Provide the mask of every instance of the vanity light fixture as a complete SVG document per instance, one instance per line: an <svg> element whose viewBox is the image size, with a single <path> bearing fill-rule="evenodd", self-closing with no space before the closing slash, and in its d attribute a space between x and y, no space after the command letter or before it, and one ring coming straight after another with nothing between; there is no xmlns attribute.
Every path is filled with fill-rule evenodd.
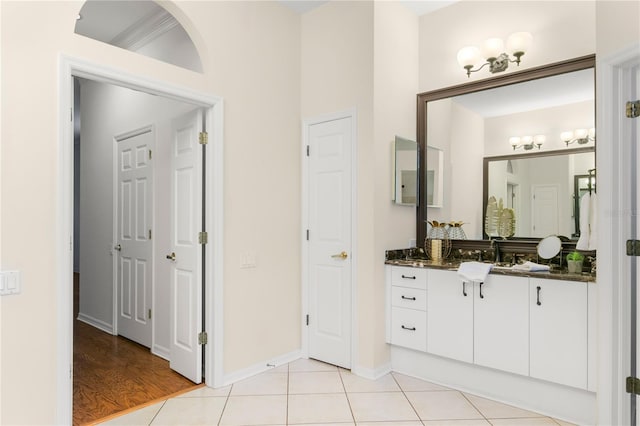
<svg viewBox="0 0 640 426"><path fill-rule="evenodd" d="M575 142L581 145L594 141L595 143L595 127L590 129L577 129L573 131L566 131L561 133L561 140L565 143L567 147L571 144Z"/></svg>
<svg viewBox="0 0 640 426"><path fill-rule="evenodd" d="M503 72L507 69L510 62L519 65L522 57L529 48L532 42L532 35L527 32L519 32L511 34L507 39L506 48L507 53L505 53L504 44L503 40L499 38L492 38L485 40L481 50L474 46L468 46L463 48L458 51L457 57L458 63L466 70L468 78L472 72L476 72L488 65L491 73ZM484 59L486 62L474 70L473 67ZM512 54L514 59L509 58L508 53Z"/></svg>
<svg viewBox="0 0 640 426"><path fill-rule="evenodd" d="M519 148L524 148L524 150L531 150L536 146L539 150L547 138L543 135L537 135L533 137L532 136L512 137L509 140L509 142L513 148L515 150Z"/></svg>

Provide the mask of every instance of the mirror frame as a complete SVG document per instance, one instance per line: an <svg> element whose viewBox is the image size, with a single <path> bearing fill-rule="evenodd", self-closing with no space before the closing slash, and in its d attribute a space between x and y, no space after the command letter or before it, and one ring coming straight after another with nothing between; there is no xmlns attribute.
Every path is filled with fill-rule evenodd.
<svg viewBox="0 0 640 426"><path fill-rule="evenodd" d="M574 148L562 150L542 151L527 153L497 156L487 157L483 157L483 207L482 212L487 212L487 207L489 194L488 193L488 172L489 162L496 161L516 160L523 159L575 154L588 153L593 153L595 157L595 146L588 146L590 147ZM482 231L483 239L489 239L485 231L485 222L483 219L482 224ZM522 239L522 237L514 237L511 239ZM571 234L565 237L572 238Z"/></svg>
<svg viewBox="0 0 640 426"><path fill-rule="evenodd" d="M426 146L428 102L480 91L519 83L571 72L592 68L596 66L595 54L585 56L499 76L421 93L417 94L417 140L419 152L426 153ZM427 210L423 184L425 178L426 160L424 155L419 157L418 176L418 205L416 209L416 244L421 247L426 236L426 230Z"/></svg>

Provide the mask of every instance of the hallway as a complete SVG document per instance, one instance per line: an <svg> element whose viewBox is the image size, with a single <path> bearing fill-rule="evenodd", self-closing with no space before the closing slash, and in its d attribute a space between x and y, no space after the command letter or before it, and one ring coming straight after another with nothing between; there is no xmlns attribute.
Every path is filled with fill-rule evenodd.
<svg viewBox="0 0 640 426"><path fill-rule="evenodd" d="M103 418L146 403L171 396L189 389L199 387L169 368L169 362L152 354L147 348L120 336L113 336L80 321L74 319L73 406L73 425L80 425L94 422ZM78 294L77 288L78 274L74 274L74 318L77 318Z"/></svg>

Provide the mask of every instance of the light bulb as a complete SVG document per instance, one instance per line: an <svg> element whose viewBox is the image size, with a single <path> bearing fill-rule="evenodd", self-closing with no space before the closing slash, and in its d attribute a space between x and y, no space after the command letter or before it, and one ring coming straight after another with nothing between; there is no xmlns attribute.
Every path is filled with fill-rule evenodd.
<svg viewBox="0 0 640 426"><path fill-rule="evenodd" d="M595 139L595 128L590 128L589 131L589 137L593 139Z"/></svg>
<svg viewBox="0 0 640 426"><path fill-rule="evenodd" d="M476 65L480 59L480 52L478 48L474 46L468 46L459 50L457 57L458 63L463 67Z"/></svg>
<svg viewBox="0 0 640 426"><path fill-rule="evenodd" d="M574 136L572 131L563 131L560 136L562 141L567 142L574 138L572 137Z"/></svg>
<svg viewBox="0 0 640 426"><path fill-rule="evenodd" d="M523 136L521 139L522 143L525 145L529 145L531 144L533 140L532 136Z"/></svg>
<svg viewBox="0 0 640 426"><path fill-rule="evenodd" d="M533 140L534 140L534 143L539 146L543 144L546 140L546 137L543 135L536 135Z"/></svg>
<svg viewBox="0 0 640 426"><path fill-rule="evenodd" d="M586 138L588 134L588 130L586 129L576 129L575 132L575 138L578 139L582 139Z"/></svg>
<svg viewBox="0 0 640 426"><path fill-rule="evenodd" d="M523 54L529 49L532 43L533 38L531 34L527 32L518 32L510 35L507 39L507 52L514 54L518 53Z"/></svg>
<svg viewBox="0 0 640 426"><path fill-rule="evenodd" d="M504 52L504 43L502 39L498 38L491 38L486 40L483 44L482 51L483 56L488 60L497 58L500 54Z"/></svg>
<svg viewBox="0 0 640 426"><path fill-rule="evenodd" d="M515 147L520 144L520 137L510 137L509 140L509 144L510 142L511 146Z"/></svg>

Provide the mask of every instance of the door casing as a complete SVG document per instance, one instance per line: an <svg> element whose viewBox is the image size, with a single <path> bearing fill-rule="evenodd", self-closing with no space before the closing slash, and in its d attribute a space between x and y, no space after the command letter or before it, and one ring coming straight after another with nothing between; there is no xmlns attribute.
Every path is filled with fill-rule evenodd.
<svg viewBox="0 0 640 426"><path fill-rule="evenodd" d="M301 243L302 250L301 279L302 286L301 291L301 305L302 355L307 359L309 355L309 333L306 324L306 316L309 311L309 283L308 276L310 259L306 231L309 226L309 182L308 175L309 171L308 160L306 153L306 147L309 143L308 136L308 130L312 125L345 118L351 118L352 127L351 132L352 139L351 154L351 186L352 190L351 205L351 239L352 243L351 252L351 370L357 370L357 343L358 339L357 326L357 257L357 233L357 116L355 107L348 110L333 113L303 120L302 127L301 167L301 186L302 190L301 199L301 212L302 216Z"/></svg>
<svg viewBox="0 0 640 426"><path fill-rule="evenodd" d="M223 382L223 303L222 299L223 265L223 99L217 96L152 78L148 76L138 75L98 63L60 54L58 76L58 118L59 128L57 152L56 199L56 299L57 312L56 383L56 424L72 424L73 360L73 290L71 285L73 278L73 122L68 118L73 110L73 78L78 77L120 86L192 104L206 109L206 118L209 141L206 157L209 165L205 179L209 195L205 201L207 208L207 226L210 233L209 244L205 261L209 265L204 281L205 293L206 325L210 343L205 348L205 360L207 367L204 380L211 386L220 386Z"/></svg>

